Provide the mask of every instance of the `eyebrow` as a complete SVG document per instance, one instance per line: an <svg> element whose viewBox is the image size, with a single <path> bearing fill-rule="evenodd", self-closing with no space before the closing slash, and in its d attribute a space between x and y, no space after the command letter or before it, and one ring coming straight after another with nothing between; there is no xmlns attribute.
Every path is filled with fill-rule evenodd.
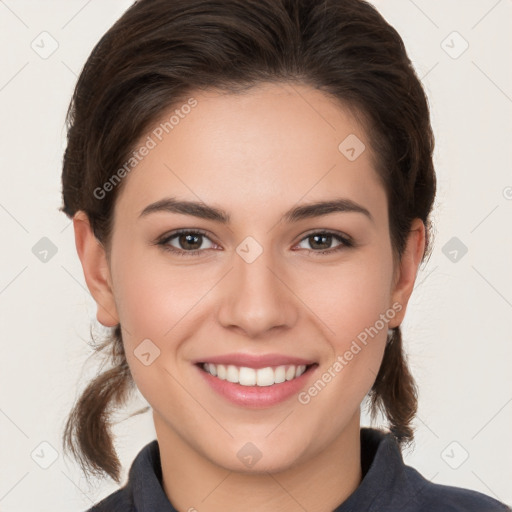
<svg viewBox="0 0 512 512"><path fill-rule="evenodd" d="M140 213L139 218L144 217L155 212L168 212L188 215L217 222L224 224L229 224L231 219L230 214L224 210L219 208L207 205L201 202L179 200L172 197L166 197L145 207ZM336 199L305 204L294 207L283 214L281 221L291 223L300 221L306 219L341 212L353 212L360 213L368 217L371 222L375 222L373 217L369 211L361 205L347 198L334 198Z"/></svg>

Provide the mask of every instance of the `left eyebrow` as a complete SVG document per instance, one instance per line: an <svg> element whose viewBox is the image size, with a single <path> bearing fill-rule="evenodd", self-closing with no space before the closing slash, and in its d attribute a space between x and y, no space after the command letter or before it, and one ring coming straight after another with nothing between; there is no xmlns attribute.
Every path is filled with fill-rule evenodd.
<svg viewBox="0 0 512 512"><path fill-rule="evenodd" d="M343 212L351 212L360 213L368 217L368 218L373 224L375 221L368 209L357 203L347 198L339 198L333 200L316 202L299 206L292 209L285 213L282 218L285 222L296 222L304 219L336 213Z"/></svg>
<svg viewBox="0 0 512 512"><path fill-rule="evenodd" d="M231 219L230 214L224 210L219 208L207 205L201 202L178 200L172 197L168 197L148 205L140 213L139 218L154 212L158 212L162 211L181 214L189 215L204 219L211 220L224 224L229 224ZM333 200L323 201L300 205L289 210L283 214L281 221L291 223L306 219L342 212L352 212L364 214L373 224L375 221L368 209L357 203L347 198L338 198Z"/></svg>

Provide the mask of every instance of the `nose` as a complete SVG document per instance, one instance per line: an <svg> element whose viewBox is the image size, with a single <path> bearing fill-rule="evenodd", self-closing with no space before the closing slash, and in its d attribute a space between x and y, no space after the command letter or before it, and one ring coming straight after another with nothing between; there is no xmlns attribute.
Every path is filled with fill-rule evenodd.
<svg viewBox="0 0 512 512"><path fill-rule="evenodd" d="M222 326L229 329L241 331L246 337L255 338L262 338L271 330L280 328L284 329L292 327L298 318L297 300L293 292L286 282L286 273L280 268L272 257L271 251L264 251L256 260L249 263L236 253L234 257L233 268L222 281L221 302L218 312L218 319Z"/></svg>

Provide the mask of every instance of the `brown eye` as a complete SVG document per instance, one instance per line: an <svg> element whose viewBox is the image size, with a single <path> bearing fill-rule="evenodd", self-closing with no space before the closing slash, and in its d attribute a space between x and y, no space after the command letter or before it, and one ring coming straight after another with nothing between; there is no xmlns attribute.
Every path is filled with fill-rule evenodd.
<svg viewBox="0 0 512 512"><path fill-rule="evenodd" d="M316 232L308 235L301 240L302 244L305 240L311 249L306 248L309 252L319 254L326 254L335 252L353 246L351 240L346 237L336 233L328 232ZM334 240L340 243L332 248L333 240Z"/></svg>
<svg viewBox="0 0 512 512"><path fill-rule="evenodd" d="M198 234L180 234L176 239L181 248L186 249L196 250L201 247L202 241L202 235Z"/></svg>
<svg viewBox="0 0 512 512"><path fill-rule="evenodd" d="M213 244L204 232L187 230L183 230L172 233L168 236L165 237L157 244L165 250L175 253L179 255L188 256L200 254L206 249L212 248ZM210 245L206 247L203 247L205 239L209 241Z"/></svg>

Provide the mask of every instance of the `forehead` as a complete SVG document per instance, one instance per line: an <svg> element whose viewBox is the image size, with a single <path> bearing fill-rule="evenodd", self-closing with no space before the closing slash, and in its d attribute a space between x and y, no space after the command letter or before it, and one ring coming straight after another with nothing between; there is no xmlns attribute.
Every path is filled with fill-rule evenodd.
<svg viewBox="0 0 512 512"><path fill-rule="evenodd" d="M350 111L322 92L304 84L262 84L237 94L213 90L192 92L189 97L193 102L185 100L163 113L161 117L139 141L135 148L151 146L126 178L116 208L123 210L123 215L137 215L148 203L170 196L226 205L234 208L265 207L285 201L295 203L307 195L308 200L324 199L326 195L346 196L357 201L378 205L383 199L384 192L373 166L370 144L362 125Z"/></svg>

